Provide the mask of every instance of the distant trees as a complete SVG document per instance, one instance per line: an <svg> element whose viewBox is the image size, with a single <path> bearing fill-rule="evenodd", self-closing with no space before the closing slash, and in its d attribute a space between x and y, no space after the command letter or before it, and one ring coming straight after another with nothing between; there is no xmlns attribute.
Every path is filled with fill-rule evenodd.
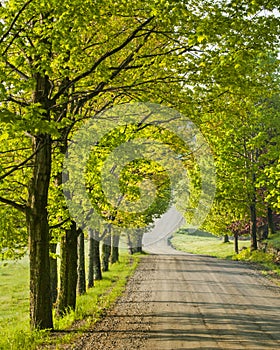
<svg viewBox="0 0 280 350"><path fill-rule="evenodd" d="M247 94L236 96L224 95L221 103L228 103L229 109L228 113L218 112L209 121L214 128L215 134L210 129L206 131L211 139L217 162L217 194L215 203L206 225L215 232L231 232L235 235L246 233L251 235L251 250L258 249L258 241L262 237L257 234L265 223L274 233L273 214L279 211L277 207L279 198L276 194L278 186L276 180L271 187L271 177L276 171L279 160L279 137L280 133L279 110L275 103L275 90L271 93L271 87L275 86L272 80L270 89L262 91L258 99Z"/></svg>

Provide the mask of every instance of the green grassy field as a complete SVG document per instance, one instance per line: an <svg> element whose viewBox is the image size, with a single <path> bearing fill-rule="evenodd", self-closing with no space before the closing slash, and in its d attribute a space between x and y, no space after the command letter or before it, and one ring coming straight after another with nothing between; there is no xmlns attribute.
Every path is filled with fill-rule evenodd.
<svg viewBox="0 0 280 350"><path fill-rule="evenodd" d="M235 255L234 248L234 244L232 241L228 243L223 243L223 240L209 233L201 231L197 231L193 233L190 233L183 229L176 232L170 241L173 247L179 250L186 252L197 254L207 255L220 258L231 258ZM239 244L240 248L250 246L250 241L240 241Z"/></svg>
<svg viewBox="0 0 280 350"><path fill-rule="evenodd" d="M47 332L30 332L29 327L29 276L28 259L26 258L16 262L0 262L0 350L29 350L36 349L37 345L43 343L48 344L50 341ZM120 256L120 262L115 264L110 267L110 271L103 273L103 281L95 281L95 287L88 290L86 295L77 297L77 307L76 312L71 312L60 320L54 319L55 329L63 330L69 328L75 321L84 320L80 326L80 330L84 329L101 317L103 311L110 306L123 291L128 278L135 269L138 263L139 259L138 255L132 257L125 253ZM57 343L63 343L76 336L76 332L69 332L66 336L55 339L51 336L51 341Z"/></svg>
<svg viewBox="0 0 280 350"><path fill-rule="evenodd" d="M0 349L5 349L13 348L13 341L10 335L17 334L28 331L29 329L29 278L28 259L24 257L21 261L1 262L0 265Z"/></svg>
<svg viewBox="0 0 280 350"><path fill-rule="evenodd" d="M240 253L235 255L234 248L234 244L232 241L228 243L223 243L223 240L206 232L198 231L191 233L187 232L187 230L181 229L174 234L170 241L173 247L182 251L191 253L211 256L224 259L230 259L244 261L251 263L257 264L263 274L274 279L275 283L280 284L280 266L274 262L275 257L270 251L264 252L260 250L250 252L250 240L239 240L239 247ZM280 249L280 232L272 236L267 240L268 246ZM241 249L246 248L248 249Z"/></svg>

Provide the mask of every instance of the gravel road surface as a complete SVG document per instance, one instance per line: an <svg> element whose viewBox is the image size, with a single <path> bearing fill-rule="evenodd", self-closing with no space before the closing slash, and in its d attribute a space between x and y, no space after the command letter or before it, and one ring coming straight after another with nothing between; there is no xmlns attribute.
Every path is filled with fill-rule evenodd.
<svg viewBox="0 0 280 350"><path fill-rule="evenodd" d="M254 269L243 263L220 260L208 257L181 253L174 250L168 245L167 237L169 232L145 246L151 254L143 258L136 272L129 282L125 293L108 313L106 317L91 330L85 334L73 345L69 349L83 350L138 349L156 350L169 349L224 349L250 349L254 350L263 349L280 349L280 288L276 286L263 277Z"/></svg>

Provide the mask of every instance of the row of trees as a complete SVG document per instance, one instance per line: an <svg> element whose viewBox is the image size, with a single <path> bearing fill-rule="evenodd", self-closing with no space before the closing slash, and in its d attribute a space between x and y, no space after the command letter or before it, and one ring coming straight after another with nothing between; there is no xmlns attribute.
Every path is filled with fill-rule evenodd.
<svg viewBox="0 0 280 350"><path fill-rule="evenodd" d="M228 233L237 236L243 234L251 234L251 249L256 250L262 245L257 242L267 237L268 232L274 234L279 223L278 215L279 211L279 183L278 179L279 171L280 137L279 111L279 79L276 73L272 78L269 92L265 97L262 93L251 96L244 92L239 95L225 94L217 104L217 110L211 115L211 119L205 115L205 121L215 128L215 134L206 130L217 159L217 194L209 219L205 224L205 228L213 232L224 234ZM229 107L230 119L224 111L219 110L219 102ZM227 216L223 215L226 210ZM268 61L272 57L267 57Z"/></svg>
<svg viewBox="0 0 280 350"><path fill-rule="evenodd" d="M242 115L251 131L250 147L243 160L248 165L254 142L264 144L266 139L259 135L261 122L256 121L252 130L251 120L274 115L277 100L273 75L277 59L270 61L263 52L272 52L278 40L279 20L273 12L279 1L270 1L263 5L261 1L221 1L217 3L210 1L155 1L151 3L144 1L99 1L83 0L43 1L35 0L21 1L7 0L1 5L0 38L0 83L1 153L0 178L1 252L8 258L22 254L29 239L30 273L30 314L32 328L52 328L52 305L56 291L56 245L60 241L60 296L58 300L59 314L75 304L78 238L82 253L83 239L82 226L70 215L62 192L63 176L63 160L67 151L69 140L88 118L98 118L101 112L117 104L139 101L150 101L175 107L199 124L213 146L218 163L219 186L218 191L222 199L217 201L217 213L223 214L230 202L232 214L235 209L232 200L220 210L225 199L223 185L224 168L231 174L236 167L225 155L227 149L237 145L235 140L225 144L224 129L231 136L233 129L247 125L236 117ZM128 189L127 198L134 201L139 198L139 182L148 177L156 181L158 198L153 207L141 216L123 216L107 203L98 184L99 163L111 148L128 139L135 130L120 129L114 130L114 142L110 142L110 134L90 158L86 175L87 187L92 203L108 222L108 226L93 232L85 231L91 242L99 242L114 220L128 224L136 220L148 224L168 207L170 196L168 176L156 162L134 161L124 173L121 189ZM271 190L280 167L273 159L275 130L271 127L270 146L254 157L266 158L264 173L267 180L264 186L253 170L247 171L244 181L249 189L248 179L254 175L253 187L261 191L273 208L279 208L279 193ZM175 140L170 143L176 152L182 153ZM241 148L242 144L241 130L237 135ZM255 200L250 191L250 208ZM146 129L145 137L156 132ZM169 142L164 134L160 139ZM266 136L270 130L266 123ZM249 132L243 128L243 135ZM81 258L79 266L83 270ZM92 244L97 251L97 244Z"/></svg>

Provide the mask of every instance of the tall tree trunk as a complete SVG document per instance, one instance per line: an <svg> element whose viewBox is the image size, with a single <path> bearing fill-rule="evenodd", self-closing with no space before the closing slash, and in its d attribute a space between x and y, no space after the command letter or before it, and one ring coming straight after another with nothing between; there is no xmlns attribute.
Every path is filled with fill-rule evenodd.
<svg viewBox="0 0 280 350"><path fill-rule="evenodd" d="M111 264L113 264L119 261L119 244L120 236L117 234L112 234L111 237Z"/></svg>
<svg viewBox="0 0 280 350"><path fill-rule="evenodd" d="M134 255L132 254L138 253L142 253L142 245L143 233L136 231L135 233L131 235L128 232L127 237L127 241L129 254Z"/></svg>
<svg viewBox="0 0 280 350"><path fill-rule="evenodd" d="M57 308L57 315L60 316L66 313L70 309L75 310L76 304L77 273L77 261L78 257L77 252L77 243L78 233L76 229L76 224L72 220L71 227L62 238L60 247L61 253L60 280L60 288L58 297Z"/></svg>
<svg viewBox="0 0 280 350"><path fill-rule="evenodd" d="M250 220L251 238L251 251L256 250L258 249L257 238L257 223L256 218L257 220L256 213L256 201L254 197L254 200L250 207Z"/></svg>
<svg viewBox="0 0 280 350"><path fill-rule="evenodd" d="M102 280L101 260L100 255L100 248L99 233L98 231L95 231L93 242L93 261L94 279L97 280Z"/></svg>
<svg viewBox="0 0 280 350"><path fill-rule="evenodd" d="M238 234L236 231L234 234L234 241L235 253L238 254L239 252L239 246L238 242L239 244L238 240L239 236L238 238Z"/></svg>
<svg viewBox="0 0 280 350"><path fill-rule="evenodd" d="M130 255L133 255L134 254L133 245L131 238L129 233L127 233L127 239L128 251Z"/></svg>
<svg viewBox="0 0 280 350"><path fill-rule="evenodd" d="M257 236L257 221L256 204L257 200L256 199L256 187L255 189L256 176L254 172L252 174L252 179L253 191L251 199L250 212L250 221L251 241L251 251L257 250L258 249Z"/></svg>
<svg viewBox="0 0 280 350"><path fill-rule="evenodd" d="M79 295L82 295L86 293L86 285L85 266L85 253L84 238L84 234L82 230L80 229L79 228L80 235L79 233L78 240L78 291Z"/></svg>
<svg viewBox="0 0 280 350"><path fill-rule="evenodd" d="M274 234L276 231L273 218L273 212L271 208L269 206L267 209L267 214L268 226L269 234Z"/></svg>
<svg viewBox="0 0 280 350"><path fill-rule="evenodd" d="M78 274L78 238L79 232L76 227L76 223L72 222L72 226L68 233L70 235L69 239L68 250L69 254L68 259L69 263L68 286L68 291L67 306L74 310L75 310L76 306L76 297Z"/></svg>
<svg viewBox="0 0 280 350"><path fill-rule="evenodd" d="M94 234L92 230L90 230L89 233L89 249L88 256L89 260L88 271L88 288L92 288L94 285L94 236L93 236Z"/></svg>
<svg viewBox="0 0 280 350"><path fill-rule="evenodd" d="M138 232L137 235L136 239L137 241L136 248L136 252L138 253L142 253L142 246L143 234L142 232Z"/></svg>
<svg viewBox="0 0 280 350"><path fill-rule="evenodd" d="M33 168L33 176L29 188L28 203L26 213L27 225L29 236L30 268L30 321L32 329L49 329L53 328L52 311L51 286L50 278L49 235L49 231L47 205L51 166L51 140L49 135L39 135L34 139L33 150L37 150L34 161Z"/></svg>
<svg viewBox="0 0 280 350"><path fill-rule="evenodd" d="M112 233L108 232L105 237L102 244L102 271L105 272L109 270L109 262L111 251L111 234Z"/></svg>
<svg viewBox="0 0 280 350"><path fill-rule="evenodd" d="M52 302L53 304L56 302L58 293L57 288L58 290L58 282L57 261L57 257L51 256L50 259L50 266L51 286L51 290ZM56 254L57 244L58 243L50 243L50 250L51 254L55 255Z"/></svg>
<svg viewBox="0 0 280 350"><path fill-rule="evenodd" d="M56 313L58 317L64 314L67 304L67 283L68 273L67 252L67 244L66 233L61 237L60 242L60 274L59 272L60 278L60 286L57 303Z"/></svg>

